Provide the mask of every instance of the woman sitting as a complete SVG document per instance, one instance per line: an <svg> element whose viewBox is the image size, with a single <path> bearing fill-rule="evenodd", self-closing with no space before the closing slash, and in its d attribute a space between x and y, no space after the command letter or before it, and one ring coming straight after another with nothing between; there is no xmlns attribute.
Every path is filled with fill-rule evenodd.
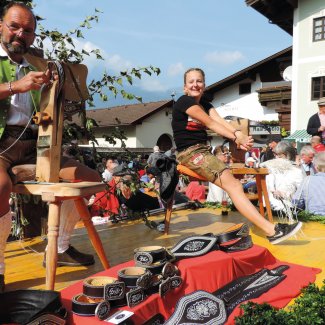
<svg viewBox="0 0 325 325"><path fill-rule="evenodd" d="M279 211L287 211L288 208L292 207L291 200L293 195L303 180L303 172L295 163L295 151L288 141L280 141L273 150L275 154L276 158L265 162L261 164L261 167L266 167L269 171L269 175L266 176L266 183L272 210Z"/></svg>
<svg viewBox="0 0 325 325"><path fill-rule="evenodd" d="M316 169L317 173L313 175L307 176L296 192L293 197L293 203L297 205L298 208L303 209L313 214L325 216L325 158L325 151L324 151L317 154L316 155L313 162Z"/></svg>

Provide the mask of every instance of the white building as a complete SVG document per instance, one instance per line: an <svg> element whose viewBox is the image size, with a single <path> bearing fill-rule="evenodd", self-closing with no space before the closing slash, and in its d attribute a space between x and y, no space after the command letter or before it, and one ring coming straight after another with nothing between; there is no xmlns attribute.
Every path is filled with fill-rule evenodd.
<svg viewBox="0 0 325 325"><path fill-rule="evenodd" d="M286 32L293 36L292 72L291 73L292 83L291 118L291 131L306 129L308 118L318 111L317 102L319 98L325 96L325 0L246 0L247 4L268 18L268 22L276 24Z"/></svg>

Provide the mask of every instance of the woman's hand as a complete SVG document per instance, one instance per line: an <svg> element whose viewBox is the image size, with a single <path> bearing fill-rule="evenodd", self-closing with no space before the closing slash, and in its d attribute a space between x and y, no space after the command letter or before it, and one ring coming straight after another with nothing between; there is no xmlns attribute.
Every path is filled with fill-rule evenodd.
<svg viewBox="0 0 325 325"><path fill-rule="evenodd" d="M251 149L254 143L254 139L250 136L243 134L241 131L237 130L239 131L235 131L235 138L236 136L235 142L237 145L237 147L243 150L247 151Z"/></svg>

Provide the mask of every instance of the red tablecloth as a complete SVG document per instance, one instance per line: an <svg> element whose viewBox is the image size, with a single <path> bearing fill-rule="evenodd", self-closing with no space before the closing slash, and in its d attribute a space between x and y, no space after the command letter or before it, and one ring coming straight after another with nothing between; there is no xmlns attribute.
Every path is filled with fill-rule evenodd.
<svg viewBox="0 0 325 325"><path fill-rule="evenodd" d="M291 299L299 295L300 289L315 281L316 276L321 270L319 269L278 261L266 248L255 245L251 248L242 252L226 253L219 251L214 251L200 257L184 259L176 262L183 279L183 284L181 287L171 291L163 299L157 294L152 295L139 305L131 309L126 306L120 309L132 310L134 314L131 319L137 324L142 324L154 315L160 312L166 319L171 315L178 300L183 296L197 290L203 290L212 292L241 276L248 275L256 272L262 268L273 268L280 265L288 265L291 267L283 273L287 275L287 278L279 284L257 299L252 300L260 303L267 302L276 307L281 308L288 304ZM62 302L69 312L69 317L68 324L104 324L95 317L83 317L75 315L71 312L71 300L74 295L82 292L82 281L81 281L61 291ZM117 277L117 271L122 268L135 265L133 261L129 261L102 272L96 274L96 276L101 275L112 276ZM240 314L241 310L237 307L229 317L227 324L233 324L235 316Z"/></svg>

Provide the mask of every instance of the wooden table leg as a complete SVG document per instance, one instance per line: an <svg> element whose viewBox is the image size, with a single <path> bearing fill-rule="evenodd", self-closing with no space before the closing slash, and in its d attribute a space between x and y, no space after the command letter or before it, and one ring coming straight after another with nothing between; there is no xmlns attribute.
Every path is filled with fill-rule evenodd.
<svg viewBox="0 0 325 325"><path fill-rule="evenodd" d="M262 192L264 197L265 205L267 213L268 218L270 222L273 222L273 218L272 213L270 202L268 194L266 182L265 175L261 176L261 182Z"/></svg>
<svg viewBox="0 0 325 325"><path fill-rule="evenodd" d="M58 253L57 247L59 231L60 217L60 213L61 201L55 201L49 203L48 224L48 242L46 254L46 290L54 290Z"/></svg>
<svg viewBox="0 0 325 325"><path fill-rule="evenodd" d="M174 198L174 193L168 200L166 203L165 221L165 227L164 234L167 235L169 230L170 220L171 220L172 210Z"/></svg>
<svg viewBox="0 0 325 325"><path fill-rule="evenodd" d="M90 214L83 198L77 198L79 199L75 199L75 204L79 214L87 230L92 244L104 268L107 269L110 267L100 238L92 222Z"/></svg>
<svg viewBox="0 0 325 325"><path fill-rule="evenodd" d="M258 197L260 213L263 217L264 216L264 212L263 199L263 195L261 179L261 175L256 175L255 180L256 178L256 184Z"/></svg>

